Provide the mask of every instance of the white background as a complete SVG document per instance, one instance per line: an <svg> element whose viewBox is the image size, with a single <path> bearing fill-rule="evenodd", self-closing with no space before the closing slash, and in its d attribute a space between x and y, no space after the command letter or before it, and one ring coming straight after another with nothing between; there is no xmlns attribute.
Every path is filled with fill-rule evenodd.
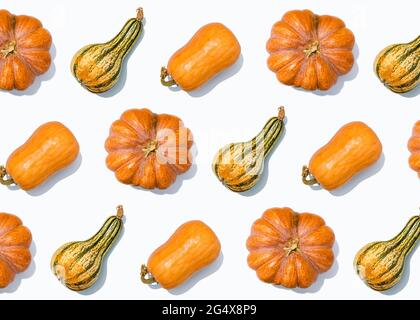
<svg viewBox="0 0 420 320"><path fill-rule="evenodd" d="M406 146L413 125L419 118L419 89L403 96L393 93L382 86L373 72L372 63L377 53L388 44L410 41L418 36L419 1L400 1L398 6L395 2L358 0L348 1L229 1L223 0L201 1L187 0L169 1L32 0L2 1L0 6L16 14L26 14L38 17L52 34L54 61L49 72L26 92L0 93L0 102L2 115L0 157L4 163L9 154L26 140L40 124L53 120L61 121L72 130L80 143L82 160L34 192L0 189L1 210L19 215L33 233L33 262L28 271L18 276L13 284L0 292L0 299L45 298L68 299L195 299L230 298L237 299L298 299L359 298L364 299L419 298L420 272L409 272L420 268L420 252L414 252L401 284L387 293L377 293L365 286L355 274L352 264L356 251L367 242L389 239L400 231L410 217L419 211L419 178L406 164L409 155ZM157 113L177 114L193 132L198 152L194 167L166 192L138 190L118 183L105 164L106 153L103 146L111 123L126 109L147 107ZM337 241L335 248L337 259L332 269L307 290L289 290L262 283L247 265L245 242L253 222L269 207L288 206L299 212L309 211L321 215L335 232ZM265 47L272 25L288 10L305 8L319 14L329 14L341 17L356 36L356 62L351 72L327 93L307 92L282 85L267 68ZM201 219L213 228L221 240L224 258L177 290L152 289L139 282L139 269L154 249L165 241L179 225L191 219ZM223 22L235 33L242 47L242 61L200 91L190 94L172 91L160 85L159 73L173 52L185 43L200 26L213 21ZM375 130L383 143L384 157L379 163L337 192L315 191L300 182L301 167L318 148L327 142L340 126L354 120L364 121ZM260 130L268 118L276 114L278 105L285 105L288 119L286 134L270 158L265 177L256 191L242 195L231 192L221 185L211 172L211 161L218 148L230 142L247 140ZM85 91L70 74L69 65L73 54L85 44L110 40L139 6L144 7L146 20L144 36L129 60L120 85L110 93L100 96ZM97 230L118 204L124 204L126 215L125 231L109 257L104 275L96 286L82 293L75 293L62 286L52 275L49 264L52 253L64 242L86 239Z"/></svg>

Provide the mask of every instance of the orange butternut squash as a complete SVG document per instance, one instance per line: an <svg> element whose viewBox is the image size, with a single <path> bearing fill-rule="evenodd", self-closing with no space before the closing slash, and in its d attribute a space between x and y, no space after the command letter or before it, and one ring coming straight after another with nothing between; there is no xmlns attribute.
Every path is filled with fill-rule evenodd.
<svg viewBox="0 0 420 320"><path fill-rule="evenodd" d="M328 143L318 150L312 157L309 163L309 167L303 166L302 178L304 183L308 185L320 184L325 190L332 190L338 188L343 185L355 175L373 164L380 158L382 151L382 144L374 131L363 122L352 122L343 126Z"/></svg>
<svg viewBox="0 0 420 320"><path fill-rule="evenodd" d="M227 27L220 23L209 23L198 30L187 44L174 53L167 64L167 68L163 67L161 70L161 83L166 86L170 86L177 85L185 91L191 91L198 88L219 73L235 63L239 57L241 50L239 42L233 33Z"/></svg>
<svg viewBox="0 0 420 320"><path fill-rule="evenodd" d="M409 158L409 166L415 171L416 171L420 179L420 120L415 123L415 124L413 128L412 135L408 142L408 148L411 154Z"/></svg>
<svg viewBox="0 0 420 320"><path fill-rule="evenodd" d="M143 265L141 269L141 278L142 282L147 284L158 283L165 289L169 289L177 287L188 279L196 272L207 266L216 260L220 253L221 249L220 243L216 235L211 228L201 221L189 221L178 228L169 240L152 253L148 260L147 266Z"/></svg>
<svg viewBox="0 0 420 320"><path fill-rule="evenodd" d="M40 185L51 176L60 170L69 165L77 158L79 151L79 144L71 131L60 122L49 122L40 126L25 143L13 152L9 157L5 168L0 167L0 183L7 185L14 184L18 185L22 190L30 190L35 188Z"/></svg>

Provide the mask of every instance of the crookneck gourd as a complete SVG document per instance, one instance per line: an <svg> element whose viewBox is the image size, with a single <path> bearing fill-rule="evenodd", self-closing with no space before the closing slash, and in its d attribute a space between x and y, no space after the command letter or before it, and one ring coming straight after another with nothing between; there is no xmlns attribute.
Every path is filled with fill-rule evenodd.
<svg viewBox="0 0 420 320"><path fill-rule="evenodd" d="M143 11L141 7L137 11L137 17L129 19L119 33L111 40L105 43L93 44L88 45L80 49L73 58L71 64L71 70L76 79L87 89L94 93L102 93L108 91L118 82L123 64L124 59L133 47L142 32L143 27L142 23L143 17Z"/></svg>
<svg viewBox="0 0 420 320"><path fill-rule="evenodd" d="M203 222L197 220L187 222L180 226L166 242L152 253L148 260L147 265L141 265L141 281L146 284L152 284L157 283L166 289L171 289L180 285L190 278L194 273L204 268L214 262L220 254L221 248L219 240L213 230Z"/></svg>
<svg viewBox="0 0 420 320"><path fill-rule="evenodd" d="M9 157L5 167L0 165L0 183L4 185L16 185L25 190L30 190L36 188L44 182L51 176L74 162L79 153L79 144L71 131L60 122L49 122L40 126L25 143L13 152Z"/></svg>
<svg viewBox="0 0 420 320"><path fill-rule="evenodd" d="M47 72L51 64L50 48L52 43L52 39L50 33L46 30L38 19L30 16L22 15L16 16L5 10L0 10L0 89L5 90L24 90L31 86L36 77Z"/></svg>
<svg viewBox="0 0 420 320"><path fill-rule="evenodd" d="M117 238L122 228L123 207L118 205L116 215L110 216L105 222L99 231L92 237L84 241L69 242L60 247L54 254L51 260L51 267L52 271L62 284L68 288L75 291L82 291L92 286L97 280L100 274L103 259Z"/></svg>
<svg viewBox="0 0 420 320"><path fill-rule="evenodd" d="M409 158L409 162L410 168L417 172L419 179L420 177L420 121L417 121L414 126L412 131L412 135L409 140L408 143L408 148L411 154Z"/></svg>
<svg viewBox="0 0 420 320"><path fill-rule="evenodd" d="M293 10L285 13L280 21L276 22L272 28L271 35L265 47L270 55L268 59L268 66L270 70L276 73L277 78L281 83L298 87L308 90L327 90L335 84L339 76L346 74L351 70L354 63L354 57L352 52L355 41L353 33L347 28L342 20L336 17L327 15L317 15L308 10Z"/></svg>
<svg viewBox="0 0 420 320"><path fill-rule="evenodd" d="M325 272L330 269L334 262L334 253L332 248L336 239L332 230L319 215L308 213L297 213L289 208L272 208L265 211L261 218L255 221L252 227L251 232L246 244L249 251L248 260L249 267L255 270L259 279L264 282L283 286L289 288L307 288L315 282L319 274Z"/></svg>
<svg viewBox="0 0 420 320"><path fill-rule="evenodd" d="M401 232L395 237L389 241L373 242L368 244L359 251L356 256L354 262L355 269L360 278L371 288L378 291L384 291L389 289L396 285L400 280L403 274L405 264L407 255L411 252L420 236L420 216L414 216L409 221Z"/></svg>
<svg viewBox="0 0 420 320"><path fill-rule="evenodd" d="M22 221L17 216L6 213L0 213L0 288L6 288L14 279L16 274L25 271L31 263L31 253L29 248L32 241L32 237L31 233L27 227L23 226Z"/></svg>
<svg viewBox="0 0 420 320"><path fill-rule="evenodd" d="M211 23L204 26L197 31L187 44L173 54L166 67L161 67L161 83L165 86L171 86L176 85L186 91L191 91L201 86L215 76L235 63L240 56L241 48L237 39L230 29L220 23Z"/></svg>
<svg viewBox="0 0 420 320"><path fill-rule="evenodd" d="M232 143L225 146L219 150L214 159L213 164L213 171L221 182L229 189L235 192L243 192L251 189L257 184L264 170L264 160L270 152L283 131L285 114L284 107L280 107L277 117L270 118L260 133L252 139L246 142Z"/></svg>
<svg viewBox="0 0 420 320"><path fill-rule="evenodd" d="M383 49L377 56L374 63L374 68L377 75L381 82L390 90L397 93L404 93L410 91L418 85L420 81L420 36L408 43L394 44Z"/></svg>
<svg viewBox="0 0 420 320"><path fill-rule="evenodd" d="M318 184L327 190L332 190L340 187L354 176L375 163L380 157L382 153L382 144L374 131L363 122L352 122L343 126L328 143L318 150L312 157L308 167L304 166L302 172L302 180L305 185L314 185Z"/></svg>
<svg viewBox="0 0 420 320"><path fill-rule="evenodd" d="M184 173L190 169L192 162L192 156L190 149L193 144L193 136L189 129L185 127L181 119L175 116L166 114L156 114L147 109L132 109L124 112L119 119L114 122L110 128L109 135L105 143L105 147L108 154L106 161L107 168L115 172L116 179L125 184L129 184L147 189L168 189L176 180L177 176Z"/></svg>

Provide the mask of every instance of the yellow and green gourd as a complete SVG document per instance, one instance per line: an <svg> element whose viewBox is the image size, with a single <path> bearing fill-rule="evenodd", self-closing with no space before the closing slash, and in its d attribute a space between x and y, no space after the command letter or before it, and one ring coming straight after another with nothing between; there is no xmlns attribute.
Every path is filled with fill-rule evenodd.
<svg viewBox="0 0 420 320"><path fill-rule="evenodd" d="M71 70L76 79L88 90L94 93L103 93L115 86L119 79L124 59L136 42L142 32L143 26L142 22L143 18L143 11L140 7L137 11L137 17L128 20L120 32L111 40L105 43L93 44L88 45L80 49L74 56L71 63Z"/></svg>
<svg viewBox="0 0 420 320"><path fill-rule="evenodd" d="M396 285L400 280L403 274L405 264L407 255L411 252L420 236L420 216L414 216L409 221L401 232L395 237L388 241L373 242L368 244L359 251L355 257L354 264L356 271L360 278L372 289L378 291L384 291L389 289Z"/></svg>
<svg viewBox="0 0 420 320"><path fill-rule="evenodd" d="M247 142L231 143L225 146L218 151L214 159L212 167L215 174L220 181L229 189L235 192L243 192L249 190L255 186L260 179L264 169L264 161L281 135L284 128L284 122L285 114L284 107L280 107L277 116L269 119L259 134Z"/></svg>
<svg viewBox="0 0 420 320"><path fill-rule="evenodd" d="M408 43L394 44L383 49L377 56L374 65L375 71L378 77L385 86L394 92L399 93L405 93L415 88L420 83L420 36Z"/></svg>
<svg viewBox="0 0 420 320"><path fill-rule="evenodd" d="M51 267L52 271L62 284L68 288L75 291L82 291L92 286L97 280L100 274L103 259L120 233L123 225L122 219L123 215L123 206L117 206L117 214L108 218L98 232L92 237L84 241L69 242L60 247L54 254L51 260Z"/></svg>

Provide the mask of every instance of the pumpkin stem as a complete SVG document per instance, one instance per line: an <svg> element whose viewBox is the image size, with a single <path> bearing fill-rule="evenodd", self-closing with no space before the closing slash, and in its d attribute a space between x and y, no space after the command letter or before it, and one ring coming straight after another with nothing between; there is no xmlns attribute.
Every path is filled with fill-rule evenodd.
<svg viewBox="0 0 420 320"><path fill-rule="evenodd" d="M280 106L282 107L279 107L278 112L278 119L281 121L283 121L285 117L285 110L284 106Z"/></svg>
<svg viewBox="0 0 420 320"><path fill-rule="evenodd" d="M5 167L4 166L0 166L0 184L7 186L9 186L15 184L14 180L9 176L7 172Z"/></svg>
<svg viewBox="0 0 420 320"><path fill-rule="evenodd" d="M146 265L143 264L141 267L141 279L142 283L149 285L157 283L157 282L151 273L149 273L149 272Z"/></svg>
<svg viewBox="0 0 420 320"><path fill-rule="evenodd" d="M307 185L311 186L319 184L319 183L316 179L310 172L308 167L307 166L303 166L302 171L302 180L305 185Z"/></svg>
<svg viewBox="0 0 420 320"><path fill-rule="evenodd" d="M303 51L307 58L314 54L319 53L319 43L316 39L315 41L309 43L309 44Z"/></svg>
<svg viewBox="0 0 420 320"><path fill-rule="evenodd" d="M116 213L117 218L121 220L124 214L123 206L122 205L118 205L117 208L117 215Z"/></svg>
<svg viewBox="0 0 420 320"><path fill-rule="evenodd" d="M4 47L4 48L0 50L0 51L3 56L3 58L7 58L8 56L9 55L15 52L16 48L16 42L14 41L9 41Z"/></svg>
<svg viewBox="0 0 420 320"><path fill-rule="evenodd" d="M178 85L177 84L174 79L171 78L166 68L167 67L162 67L161 70L160 78L162 85L163 85L167 87L172 87L170 86ZM168 77L168 80L165 79Z"/></svg>
<svg viewBox="0 0 420 320"><path fill-rule="evenodd" d="M152 140L141 150L145 153L145 157L148 157L151 153L156 151L158 144L157 140Z"/></svg>
<svg viewBox="0 0 420 320"><path fill-rule="evenodd" d="M299 250L299 240L298 238L294 238L289 240L284 248L284 249L286 252L286 256L289 256L290 254Z"/></svg>
<svg viewBox="0 0 420 320"><path fill-rule="evenodd" d="M142 9L141 7L137 9L137 14L136 18L138 21L142 21L144 17L143 7Z"/></svg>

